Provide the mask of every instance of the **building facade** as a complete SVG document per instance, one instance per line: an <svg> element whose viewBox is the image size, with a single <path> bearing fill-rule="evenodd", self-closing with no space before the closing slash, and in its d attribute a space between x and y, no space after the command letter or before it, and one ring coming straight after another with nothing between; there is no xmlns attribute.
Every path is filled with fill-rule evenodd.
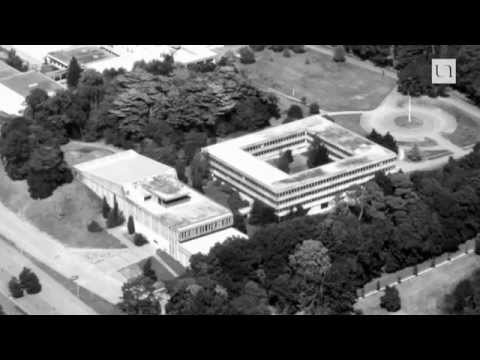
<svg viewBox="0 0 480 360"><path fill-rule="evenodd" d="M297 206L318 211L327 211L335 205L335 197L341 194L354 185L360 185L372 179L377 171L391 172L396 169L396 154L318 115L216 144L202 149L208 159L211 174L234 187L252 199L258 199L276 210L277 216L284 216ZM291 150L295 158L303 158L314 138L319 139L328 150L331 163L312 169L306 168L298 172L289 174L278 169L272 164L285 150Z"/></svg>
<svg viewBox="0 0 480 360"><path fill-rule="evenodd" d="M105 198L111 207L117 202L119 208L127 218L132 215L138 229L156 246L165 251L183 265L188 266L191 255L189 242L208 242L208 236L230 228L233 224L233 215L230 210L218 204L180 182L177 178L175 169L142 156L131 150L80 164L75 166L75 177L101 198Z"/></svg>

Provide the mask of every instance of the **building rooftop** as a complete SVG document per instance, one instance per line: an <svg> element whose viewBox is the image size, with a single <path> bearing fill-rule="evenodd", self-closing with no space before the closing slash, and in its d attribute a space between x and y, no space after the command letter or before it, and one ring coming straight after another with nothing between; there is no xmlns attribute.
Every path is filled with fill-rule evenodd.
<svg viewBox="0 0 480 360"><path fill-rule="evenodd" d="M361 167L371 162L386 160L397 157L395 153L362 137L357 134L334 123L319 115L314 115L307 118L267 129L212 145L203 149L205 151L242 173L253 178L264 185L271 188L275 191L281 191L300 182L304 182L321 177L331 177L346 171ZM316 135L323 141L339 148L350 155L341 160L332 162L320 167L292 174L285 173L274 166L244 150L249 146L303 132Z"/></svg>
<svg viewBox="0 0 480 360"><path fill-rule="evenodd" d="M45 89L44 90L51 95L55 92L63 89L63 87L48 77L36 71L30 71L26 72L19 72L6 77L0 78L0 84L5 86L11 90L24 97L24 98L29 95L32 89L37 88Z"/></svg>
<svg viewBox="0 0 480 360"><path fill-rule="evenodd" d="M171 228L181 229L204 222L212 221L216 218L231 214L229 210L178 181L175 169L129 150L79 164L74 166L79 171L99 179L122 187L127 198L158 218L160 222ZM186 200L168 206L160 205L156 199L146 199L146 195L153 194L174 199L179 197L186 196Z"/></svg>
<svg viewBox="0 0 480 360"><path fill-rule="evenodd" d="M73 57L76 58L80 65L86 65L95 62L116 57L109 52L97 46L81 46L79 47L71 47L71 48L54 51L48 53L49 56L56 59L65 64L68 65Z"/></svg>
<svg viewBox="0 0 480 360"><path fill-rule="evenodd" d="M72 47L72 45L4 45L8 48L14 48L19 56L26 61L33 64L40 64L44 63L44 60L48 53Z"/></svg>

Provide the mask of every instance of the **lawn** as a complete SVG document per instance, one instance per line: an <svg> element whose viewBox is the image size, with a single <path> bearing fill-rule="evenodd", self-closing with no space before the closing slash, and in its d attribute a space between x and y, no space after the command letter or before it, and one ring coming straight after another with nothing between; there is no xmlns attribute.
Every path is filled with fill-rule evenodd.
<svg viewBox="0 0 480 360"><path fill-rule="evenodd" d="M416 278L403 282L397 286L400 294L402 305L401 310L397 314L420 315L438 315L442 313L441 308L444 296L449 293L458 282L467 277L480 267L480 256L472 254L435 269ZM359 300L356 304L355 308L361 309L365 315L386 315L390 313L379 307L380 297L383 296L383 292Z"/></svg>
<svg viewBox="0 0 480 360"><path fill-rule="evenodd" d="M361 116L363 115L359 114L349 114L347 115L330 115L326 118L328 118L332 120L339 125L352 131L362 136L364 136L368 135L367 133L360 124Z"/></svg>
<svg viewBox="0 0 480 360"><path fill-rule="evenodd" d="M448 113L452 115L457 121L457 128L452 134L448 134L442 135L456 145L462 147L468 146L477 143L480 139L480 118L475 117L455 107L447 105L442 104L438 104L437 106Z"/></svg>
<svg viewBox="0 0 480 360"><path fill-rule="evenodd" d="M352 110L371 110L377 107L385 97L395 87L395 81L376 73L345 63L336 63L328 56L308 50L303 54L294 54L289 58L284 57L281 53L275 53L269 49L255 53L257 63L246 65L238 65L253 82L263 87L272 88L297 98L306 97L307 103L318 102L321 108L329 111Z"/></svg>
<svg viewBox="0 0 480 360"><path fill-rule="evenodd" d="M67 246L81 248L123 248L124 246L120 241L106 232L94 233L87 232L87 224L92 220L96 220L101 224L105 224L101 214L101 200L83 185L77 181L58 188L52 196L43 200L34 200L29 197L26 181L11 181L6 174L2 166L0 166L0 201L11 210L24 216L41 230L51 235Z"/></svg>

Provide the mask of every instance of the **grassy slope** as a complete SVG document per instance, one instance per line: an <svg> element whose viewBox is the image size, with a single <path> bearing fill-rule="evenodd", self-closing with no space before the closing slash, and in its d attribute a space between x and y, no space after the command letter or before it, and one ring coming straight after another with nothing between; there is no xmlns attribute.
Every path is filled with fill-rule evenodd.
<svg viewBox="0 0 480 360"><path fill-rule="evenodd" d="M431 271L414 279L401 283L398 287L402 303L402 308L399 313L413 315L434 315L441 314L441 307L444 296L449 293L458 282L467 277L480 267L480 256L472 255L465 257ZM356 308L362 309L365 315L384 315L389 313L379 307L380 299L384 292L357 301Z"/></svg>
<svg viewBox="0 0 480 360"><path fill-rule="evenodd" d="M370 110L376 108L395 85L394 80L350 64L342 64L334 63L329 56L308 51L304 54L294 54L289 58L283 57L282 53L275 53L269 50L265 50L255 54L257 61L253 64L240 66L254 82L266 87L270 87L291 95L294 89L296 98L306 97L308 104L315 101L319 103L321 108L331 111L348 110ZM308 57L310 64L305 64Z"/></svg>

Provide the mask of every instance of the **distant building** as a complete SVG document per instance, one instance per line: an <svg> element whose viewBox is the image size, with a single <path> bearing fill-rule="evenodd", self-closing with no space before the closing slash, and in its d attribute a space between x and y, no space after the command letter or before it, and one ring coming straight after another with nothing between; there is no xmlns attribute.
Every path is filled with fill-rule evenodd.
<svg viewBox="0 0 480 360"><path fill-rule="evenodd" d="M251 198L260 200L275 209L278 216L284 216L297 206L301 206L305 209L311 209L311 213L329 211L335 204L334 199L337 194L342 194L352 185L365 183L374 177L377 171L392 172L396 167L397 154L382 147L330 121L319 115L315 115L283 125L278 126L215 144L202 149L208 158L211 173L215 177L229 184ZM306 167L290 174L280 170L271 163L284 151L290 149L295 157L306 153L315 136L319 138L329 152L329 156L333 161L325 165L310 169Z"/></svg>
<svg viewBox="0 0 480 360"><path fill-rule="evenodd" d="M133 216L137 231L144 234L156 247L163 250L184 266L188 266L191 255L198 253L207 253L212 246L223 241L232 236L247 237L232 227L233 223L233 216L230 210L220 205L178 181L175 169L138 154L133 149L74 166L76 177L92 190L101 198L105 197L109 204L113 206L115 197L121 211L127 216Z"/></svg>
<svg viewBox="0 0 480 360"><path fill-rule="evenodd" d="M13 115L21 115L25 107L25 99L33 89L40 88L46 91L50 96L63 89L64 88L48 77L34 70L25 72L21 72L0 61L0 111Z"/></svg>

